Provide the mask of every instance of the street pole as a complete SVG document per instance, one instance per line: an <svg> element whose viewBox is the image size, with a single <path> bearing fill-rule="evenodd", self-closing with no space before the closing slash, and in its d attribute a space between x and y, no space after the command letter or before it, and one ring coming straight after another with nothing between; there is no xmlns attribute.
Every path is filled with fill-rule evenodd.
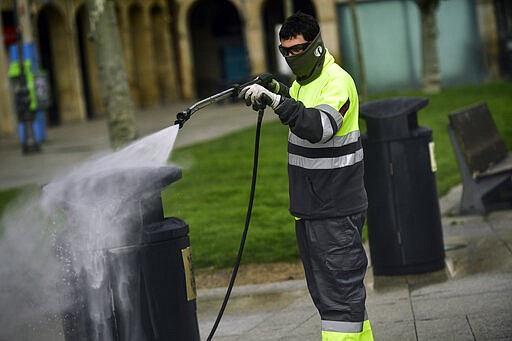
<svg viewBox="0 0 512 341"><path fill-rule="evenodd" d="M35 113L30 110L30 96L26 78L23 49L22 32L16 0L12 0L14 20L16 31L16 40L18 55L19 74L16 88L14 89L15 93L15 103L19 121L23 124L24 130L22 145L22 152L25 154L40 151L40 146L34 138L33 124L35 117Z"/></svg>

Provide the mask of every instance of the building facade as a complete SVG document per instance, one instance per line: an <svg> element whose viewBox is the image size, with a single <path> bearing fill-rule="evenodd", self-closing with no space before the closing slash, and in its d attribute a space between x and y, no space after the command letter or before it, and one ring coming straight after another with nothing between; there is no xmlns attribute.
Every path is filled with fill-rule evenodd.
<svg viewBox="0 0 512 341"><path fill-rule="evenodd" d="M242 81L264 72L280 73L283 69L277 51L277 30L286 15L298 9L314 15L320 23L325 44L338 61L357 75L356 62L351 57L354 48L351 42L351 27L348 10L350 0L115 0L116 11L131 95L136 108L164 105L169 102L201 98L224 88L229 84ZM48 73L53 94L53 105L45 112L48 124L55 125L101 117L104 111L93 45L88 36L89 26L85 0L17 0L23 27L23 40L36 46L39 67ZM388 28L398 21L407 21L407 25L396 28L399 32L411 30L411 20L419 21L412 0L371 1L357 0L357 9L366 46L366 65L374 76L379 74L378 52L373 49L380 42L393 41L394 37L379 35L379 32L395 32ZM484 79L499 77L498 32L494 4L504 0L441 0L441 6L453 6L453 12L468 10L459 17L476 33L479 44L478 60L471 63L482 63ZM4 43L0 49L0 134L15 132L16 119L8 102L10 97L6 68L10 61L10 49L13 21L12 0L0 0ZM407 67L416 72L420 66L416 48L403 52L410 62ZM399 87L415 87L417 79L408 74L397 83L391 78L389 85ZM371 80L378 92L381 83L386 84L388 76L384 75ZM411 36L397 47L418 44L417 37ZM374 21L387 11L390 15L386 20Z"/></svg>

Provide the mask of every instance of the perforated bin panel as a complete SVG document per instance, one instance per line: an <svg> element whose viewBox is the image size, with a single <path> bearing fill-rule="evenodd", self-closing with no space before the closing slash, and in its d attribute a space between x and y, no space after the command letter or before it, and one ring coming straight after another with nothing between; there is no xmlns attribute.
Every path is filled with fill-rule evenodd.
<svg viewBox="0 0 512 341"><path fill-rule="evenodd" d="M365 184L367 189L369 202L368 215L368 222L371 256L374 274L401 274L426 272L442 268L444 264L444 249L435 175L431 168L429 145L431 138L431 130L424 128L416 137L383 143L373 143L364 139L365 159Z"/></svg>
<svg viewBox="0 0 512 341"><path fill-rule="evenodd" d="M393 98L364 104L361 108L361 116L367 121L367 135L363 136L363 144L365 159L365 184L368 195L368 225L373 272L377 275L385 275L419 273L441 269L444 265L444 249L435 175L435 160L431 154L432 130L418 125L417 118L417 111L427 105L428 100L420 98Z"/></svg>

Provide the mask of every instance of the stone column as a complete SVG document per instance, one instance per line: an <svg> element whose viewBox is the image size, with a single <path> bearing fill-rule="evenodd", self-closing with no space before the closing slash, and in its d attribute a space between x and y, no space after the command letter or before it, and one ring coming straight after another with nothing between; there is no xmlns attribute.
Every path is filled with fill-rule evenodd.
<svg viewBox="0 0 512 341"><path fill-rule="evenodd" d="M322 34L322 38L326 47L329 51L334 57L337 62L340 62L341 57L339 48L338 25L336 13L336 5L334 0L315 0L314 3L316 8L317 14L317 19L319 22Z"/></svg>
<svg viewBox="0 0 512 341"><path fill-rule="evenodd" d="M169 101L178 99L179 97L177 86L176 66L174 64L174 53L172 48L173 44L172 38L170 34L171 28L171 18L169 17L167 8L164 4L160 9L159 13L153 16L151 20L152 24L152 35L155 57L156 70L155 70L158 81L158 88L160 98L164 103Z"/></svg>
<svg viewBox="0 0 512 341"><path fill-rule="evenodd" d="M93 42L86 37L84 37L85 45L84 43L86 60L87 65L84 71L88 73L88 78L91 95L92 104L93 112L96 114L100 114L104 115L106 113L106 109L103 102L101 90L101 86L99 81L99 77L98 67L95 55L94 46ZM89 27L87 15L85 15L86 19L84 23L82 23L87 30L85 34L87 35L89 31Z"/></svg>
<svg viewBox="0 0 512 341"><path fill-rule="evenodd" d="M59 91L61 118L63 123L75 121L82 121L86 119L86 113L81 78L79 58L77 54L78 49L75 29L76 29L73 12L67 5L64 20L66 28L56 26L52 33L56 30L63 30L64 34L61 37L65 40L59 43L59 52L54 52L54 59L57 66L55 70L62 69L62 65L67 65L65 72L62 72L61 77L62 82Z"/></svg>
<svg viewBox="0 0 512 341"><path fill-rule="evenodd" d="M178 15L178 26L179 52L181 56L182 91L184 99L191 99L196 96L195 89L192 49L190 42L190 37L188 29L188 13L193 2L193 0L183 0L178 3L179 8Z"/></svg>
<svg viewBox="0 0 512 341"><path fill-rule="evenodd" d="M130 96L135 107L140 107L139 98L139 93L137 84L133 56L133 48L131 42L131 28L129 24L129 9L126 3L118 0L116 3L117 5L118 23L121 42L125 64L130 93Z"/></svg>
<svg viewBox="0 0 512 341"><path fill-rule="evenodd" d="M262 24L262 12L263 0L254 0L250 1L245 1L242 15L245 19L245 33L246 45L248 50L250 62L251 72L252 75L258 75L264 72L268 71L265 58L264 31Z"/></svg>
<svg viewBox="0 0 512 341"><path fill-rule="evenodd" d="M159 94L156 74L157 70L155 63L155 53L152 34L151 25L150 9L144 1L144 6L142 9L142 27L137 27L137 29L142 30L140 38L142 39L140 47L141 49L136 55L139 57L135 61L138 72L139 84L141 97L140 100L142 106L153 106L159 103Z"/></svg>

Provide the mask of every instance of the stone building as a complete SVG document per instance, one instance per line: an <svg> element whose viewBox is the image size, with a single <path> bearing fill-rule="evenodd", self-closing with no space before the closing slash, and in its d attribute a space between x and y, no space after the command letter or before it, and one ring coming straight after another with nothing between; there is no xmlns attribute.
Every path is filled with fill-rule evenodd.
<svg viewBox="0 0 512 341"><path fill-rule="evenodd" d="M283 5L270 0L150 0L116 0L116 11L133 103L139 108L165 104L171 101L194 98L211 92L231 81L244 79L267 70L268 46L275 42L265 38L264 33L283 20ZM39 65L49 73L54 96L54 103L47 113L47 121L51 125L84 120L104 115L92 42L88 38L89 27L85 0L55 0L51 1L18 0L18 4L23 8L21 15L25 42L34 41L38 51ZM337 35L333 0L294 1L297 9L303 9L318 17L322 23L327 42L337 47ZM0 4L4 27L12 26L12 1L2 0ZM4 111L0 120L1 132L13 132L13 120ZM4 50L0 59L0 79L6 80L5 67L9 60L9 50ZM264 20L258 14L263 12L267 13Z"/></svg>
<svg viewBox="0 0 512 341"><path fill-rule="evenodd" d="M249 79L255 75L268 71L278 73L282 70L277 53L276 29L288 13L298 10L314 15L320 23L325 44L338 61L351 62L350 56L342 54L354 48L350 44L348 0L115 0L118 21L132 99L137 108L165 105L170 102L204 97L233 83ZM104 115L92 42L88 38L89 27L85 0L16 0L22 9L21 18L24 29L24 42L35 42L40 67L48 71L54 96L53 106L45 113L49 126L90 119ZM497 40L494 5L508 0L459 0L440 2L451 11L446 17L452 22L458 22L451 13L455 13L481 33L482 42L479 57L473 60L479 73L483 59L489 69L488 74L497 72L497 54L488 52L497 46ZM408 12L414 26L418 20L413 0L369 1L357 0L364 36L366 28L369 35L365 48L379 46L368 39L375 39L379 42L387 38L391 47L394 40L376 34L401 21L382 18L386 12L392 13L390 19ZM14 133L15 121L9 103L9 90L6 66L9 62L9 52L4 44L0 44L0 133ZM4 37L12 33L12 0L0 0L1 22ZM417 46L413 44L402 44L393 48L415 63L409 72L416 73L418 57L409 51L402 50L402 46ZM368 52L367 68L380 64L372 63L371 58L377 58L379 53ZM414 87L413 81L400 79L395 84ZM378 25L371 16L378 13ZM462 3L464 7L453 7L455 3ZM408 31L409 27L398 27L402 31ZM369 82L386 82L385 78Z"/></svg>

